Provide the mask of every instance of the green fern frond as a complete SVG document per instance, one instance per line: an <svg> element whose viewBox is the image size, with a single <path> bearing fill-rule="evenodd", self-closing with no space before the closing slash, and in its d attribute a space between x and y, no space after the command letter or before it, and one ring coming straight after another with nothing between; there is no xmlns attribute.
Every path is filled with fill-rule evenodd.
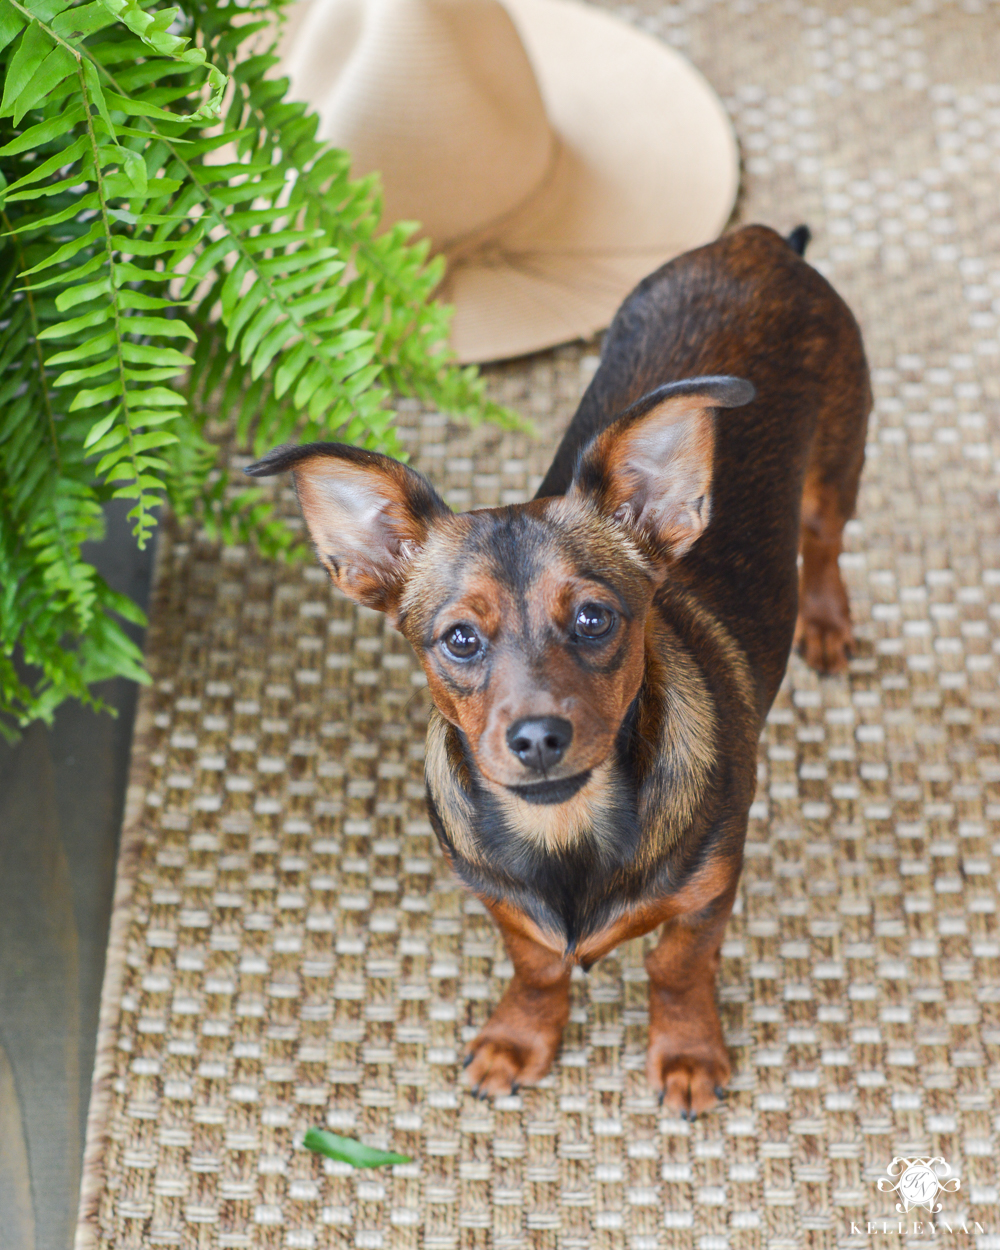
<svg viewBox="0 0 1000 1250"><path fill-rule="evenodd" d="M348 157L316 140L316 116L287 98L287 82L268 78L276 59L259 44L281 19L285 0L187 0L178 8L158 8L142 0L0 0L0 609L0 728L50 714L67 695L90 700L89 685L112 673L142 678L140 655L121 628L120 618L138 619L136 607L110 591L81 553L81 544L101 536L105 502L124 496L137 542L146 544L164 505L225 541L252 541L271 555L294 555L297 544L260 489L230 482L215 437L220 419L237 445L258 450L290 438L338 437L401 455L391 404L394 393L417 396L462 419L518 424L515 415L488 402L476 370L455 368L446 349L448 313L431 300L441 272L404 225L379 233L380 199L375 179L350 180Z"/></svg>

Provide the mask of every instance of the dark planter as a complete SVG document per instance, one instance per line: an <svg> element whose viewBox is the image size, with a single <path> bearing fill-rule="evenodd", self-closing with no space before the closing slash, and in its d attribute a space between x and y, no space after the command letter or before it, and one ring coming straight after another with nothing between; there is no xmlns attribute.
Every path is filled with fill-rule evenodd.
<svg viewBox="0 0 1000 1250"><path fill-rule="evenodd" d="M0 1154L0 1244L31 1250L67 1250L73 1243L83 1146L119 834L122 817L137 691L135 684L121 679L102 684L100 693L119 715L97 714L74 702L61 706L50 729L36 722L13 748L0 740L0 1124L4 1125ZM88 553L110 585L147 605L154 547L138 552L125 520L129 501L116 501L107 509L107 538Z"/></svg>

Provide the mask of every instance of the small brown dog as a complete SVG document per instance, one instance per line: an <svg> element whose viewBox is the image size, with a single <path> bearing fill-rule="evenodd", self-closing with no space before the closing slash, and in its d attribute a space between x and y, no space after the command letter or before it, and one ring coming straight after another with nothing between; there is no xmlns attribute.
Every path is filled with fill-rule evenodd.
<svg viewBox="0 0 1000 1250"><path fill-rule="evenodd" d="M425 756L429 807L436 832L453 869L495 917L514 967L513 981L465 1058L474 1090L485 1097L543 1077L553 1061L568 1014L572 965L588 967L623 941L665 926L649 956L649 1081L673 1110L692 1118L720 1098L731 1071L713 995L720 945L736 891L755 780L757 740L796 640L809 663L825 673L843 669L851 641L848 602L838 567L843 527L854 508L872 396L858 324L831 286L801 258L809 233L801 226L787 241L765 227L749 227L673 260L647 279L625 301L608 332L601 363L534 501L455 516L421 475L387 457L335 443L277 449L247 471L258 476L292 469L302 509L321 560L344 593L384 612L416 649L434 700Z"/></svg>

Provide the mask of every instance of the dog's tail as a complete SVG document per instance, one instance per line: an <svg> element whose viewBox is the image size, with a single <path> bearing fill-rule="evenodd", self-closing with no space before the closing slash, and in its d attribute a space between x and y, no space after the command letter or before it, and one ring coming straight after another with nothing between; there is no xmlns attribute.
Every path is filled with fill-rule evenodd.
<svg viewBox="0 0 1000 1250"><path fill-rule="evenodd" d="M811 239L811 231L807 225L801 224L791 231L786 240L787 243L794 252L801 257L804 256L807 247Z"/></svg>

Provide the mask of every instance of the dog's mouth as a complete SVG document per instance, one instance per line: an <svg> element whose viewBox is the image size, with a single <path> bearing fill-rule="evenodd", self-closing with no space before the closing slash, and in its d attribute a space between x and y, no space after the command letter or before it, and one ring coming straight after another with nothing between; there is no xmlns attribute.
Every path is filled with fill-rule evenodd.
<svg viewBox="0 0 1000 1250"><path fill-rule="evenodd" d="M525 801L533 804L550 805L566 802L577 794L589 780L592 774L589 769L572 777L526 785L512 785L506 787L509 791Z"/></svg>

